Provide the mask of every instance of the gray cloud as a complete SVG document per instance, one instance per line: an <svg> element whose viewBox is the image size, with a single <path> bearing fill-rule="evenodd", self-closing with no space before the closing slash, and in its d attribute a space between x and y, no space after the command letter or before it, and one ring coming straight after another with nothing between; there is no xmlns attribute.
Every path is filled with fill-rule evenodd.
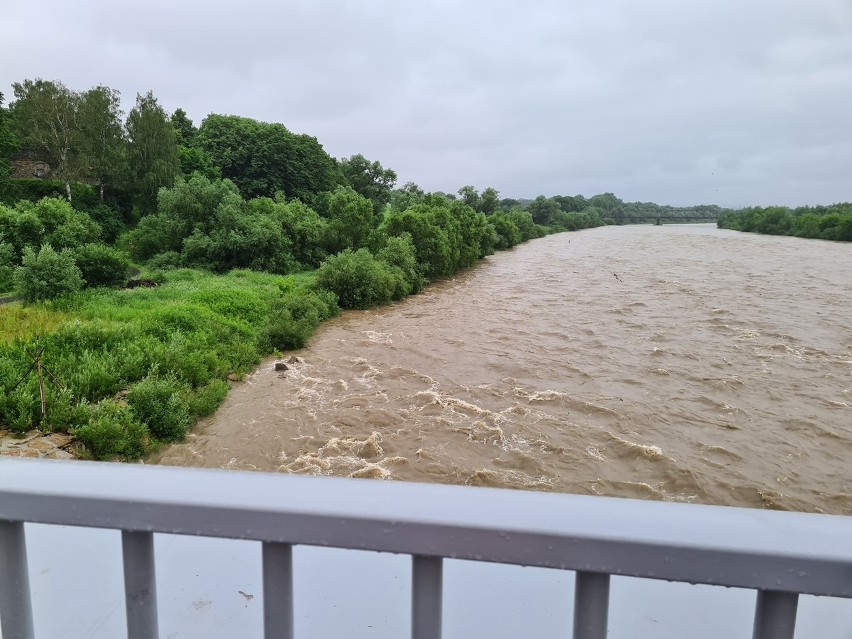
<svg viewBox="0 0 852 639"><path fill-rule="evenodd" d="M849 173L852 161L852 5L846 0L699 0L687 3L675 0L448 1L355 0L274 2L269 0L107 2L103 0L47 0L6 7L0 26L0 90L9 95L11 82L37 77L59 79L77 90L102 83L120 90L128 109L136 93L152 89L169 111L182 106L198 124L208 112L233 113L284 124L292 130L315 135L334 156L364 153L428 189L453 191L464 184L497 187L505 196L613 191L625 199L679 204L715 202L723 205L823 203L851 199Z"/></svg>

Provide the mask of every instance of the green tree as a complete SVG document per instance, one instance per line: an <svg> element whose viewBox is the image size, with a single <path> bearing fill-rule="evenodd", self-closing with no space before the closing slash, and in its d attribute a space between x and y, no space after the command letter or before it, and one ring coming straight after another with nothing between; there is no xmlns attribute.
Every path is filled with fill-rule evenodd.
<svg viewBox="0 0 852 639"><path fill-rule="evenodd" d="M458 191L458 193L463 203L475 210L480 210L481 204L481 198L476 188L470 185L461 187Z"/></svg>
<svg viewBox="0 0 852 639"><path fill-rule="evenodd" d="M491 215L496 212L500 204L499 193L497 190L492 187L487 187L482 193L480 199L480 206L479 211L487 215Z"/></svg>
<svg viewBox="0 0 852 639"><path fill-rule="evenodd" d="M374 212L373 203L350 187L339 187L329 196L327 215L332 246L332 252L338 252L343 249L349 248L354 250L365 246L369 236L375 227L378 216Z"/></svg>
<svg viewBox="0 0 852 639"><path fill-rule="evenodd" d="M164 110L159 104L153 93L149 91L145 96L137 94L136 105L130 112L127 119L128 153L131 176L141 208L147 212L154 210L159 189L163 187L171 187L180 170L179 148L175 131L169 122Z"/></svg>
<svg viewBox="0 0 852 639"><path fill-rule="evenodd" d="M332 190L338 182L338 170L335 163L314 137L293 134L281 124L260 122L249 118L211 114L203 121L196 137L196 145L207 153L213 164L221 169L222 176L232 180L245 198L272 197L279 192L292 199L297 198L312 205L318 193Z"/></svg>
<svg viewBox="0 0 852 639"><path fill-rule="evenodd" d="M29 246L24 249L23 253L22 264L16 271L14 278L16 291L25 301L31 303L39 301L53 299L60 296L77 292L83 287L83 281L80 271L76 264L72 253L66 250L58 253L48 244L44 244L37 253Z"/></svg>
<svg viewBox="0 0 852 639"><path fill-rule="evenodd" d="M36 79L13 84L15 101L11 106L16 133L23 147L42 156L49 164L53 175L65 183L67 199L71 200L71 182L78 180L83 170L80 134L78 119L81 96L61 83Z"/></svg>
<svg viewBox="0 0 852 639"><path fill-rule="evenodd" d="M80 100L78 118L82 159L88 176L97 180L100 192L100 200L104 200L104 188L106 184L115 183L126 173L126 151L119 92L104 86L98 86L83 93Z"/></svg>
<svg viewBox="0 0 852 639"><path fill-rule="evenodd" d="M182 108L178 108L172 114L169 120L176 133L180 145L187 147L192 147L198 130Z"/></svg>
<svg viewBox="0 0 852 639"><path fill-rule="evenodd" d="M534 222L541 225L549 225L554 215L561 210L559 203L552 198L548 198L540 194L529 206L528 210L531 215Z"/></svg>
<svg viewBox="0 0 852 639"><path fill-rule="evenodd" d="M396 173L390 169L384 169L378 161L371 162L362 155L358 154L348 158L343 158L340 163L340 169L345 185L349 186L362 196L372 201L375 213L380 213L390 201L392 191L397 179Z"/></svg>
<svg viewBox="0 0 852 639"><path fill-rule="evenodd" d="M8 108L4 107L4 96L0 91L0 198L3 198L8 189L8 180L10 173L10 161L18 146L17 139L13 130L11 115Z"/></svg>
<svg viewBox="0 0 852 639"><path fill-rule="evenodd" d="M424 190L411 180L401 187L392 191L390 204L392 209L401 212L417 204L422 203L425 196Z"/></svg>
<svg viewBox="0 0 852 639"><path fill-rule="evenodd" d="M602 194L596 195L588 199L588 205L595 207L605 216L610 216L610 212L624 204L624 202L612 193L607 192Z"/></svg>

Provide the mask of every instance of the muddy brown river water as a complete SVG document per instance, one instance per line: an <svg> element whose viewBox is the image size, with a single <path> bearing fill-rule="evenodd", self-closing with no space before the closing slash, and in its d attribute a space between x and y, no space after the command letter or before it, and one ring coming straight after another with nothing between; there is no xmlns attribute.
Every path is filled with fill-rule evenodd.
<svg viewBox="0 0 852 639"><path fill-rule="evenodd" d="M481 485L692 502L852 514L852 245L718 230L712 224L610 227L544 237L491 257L467 271L400 303L365 312L348 312L320 327L308 348L292 353L304 360L277 374L270 359L234 388L222 408L180 443L161 451L152 461L165 464Z"/></svg>

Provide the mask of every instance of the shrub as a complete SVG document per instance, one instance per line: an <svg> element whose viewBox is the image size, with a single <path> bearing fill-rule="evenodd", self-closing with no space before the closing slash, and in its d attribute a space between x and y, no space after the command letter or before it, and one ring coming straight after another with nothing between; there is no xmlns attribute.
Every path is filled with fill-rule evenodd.
<svg viewBox="0 0 852 639"><path fill-rule="evenodd" d="M180 268L183 266L183 262L181 254L175 251L167 251L150 258L146 263L148 268L152 270L168 270Z"/></svg>
<svg viewBox="0 0 852 639"><path fill-rule="evenodd" d="M26 247L23 253L22 266L16 270L14 281L17 292L24 300L31 303L36 301L53 299L60 296L77 292L83 287L83 281L80 271L75 262L72 253L68 251L57 252L48 244L44 244L37 254L33 249Z"/></svg>
<svg viewBox="0 0 852 639"><path fill-rule="evenodd" d="M159 439L165 441L178 441L184 437L191 421L187 396L188 388L173 376L161 377L151 375L129 388L128 403L133 414L140 422L146 424L151 433Z"/></svg>
<svg viewBox="0 0 852 639"><path fill-rule="evenodd" d="M99 203L98 205L88 210L87 212L91 219L101 227L102 235L103 240L113 244L125 227L124 219L121 212L103 203Z"/></svg>
<svg viewBox="0 0 852 639"><path fill-rule="evenodd" d="M144 425L139 422L128 408L110 400L105 400L96 406L91 420L86 424L72 431L76 438L85 445L94 458L102 459L122 458L128 460L137 459L144 455L149 446L149 434Z"/></svg>
<svg viewBox="0 0 852 639"><path fill-rule="evenodd" d="M261 350L268 351L272 349L289 350L304 347L319 323L337 314L339 310L333 294L328 291L309 292L302 289L296 289L287 293L273 304L265 331L261 338Z"/></svg>
<svg viewBox="0 0 852 639"><path fill-rule="evenodd" d="M122 252L102 244L89 243L74 250L74 259L87 286L91 287L106 286L120 286L126 283L129 261Z"/></svg>
<svg viewBox="0 0 852 639"><path fill-rule="evenodd" d="M317 275L317 285L338 295L340 307L363 309L379 304L386 303L392 299L397 286L397 276L387 264L378 260L365 248L354 252L348 248L337 255L327 259L320 268Z"/></svg>
<svg viewBox="0 0 852 639"><path fill-rule="evenodd" d="M393 299L400 299L408 294L420 292L425 284L425 279L420 275L416 261L415 248L410 234L406 232L401 235L387 238L386 245L377 255L378 259L397 271L397 285L393 295Z"/></svg>
<svg viewBox="0 0 852 639"><path fill-rule="evenodd" d="M190 395L188 402L189 414L195 417L204 417L213 413L224 400L229 390L229 385L224 380L216 379L204 386L199 388Z"/></svg>

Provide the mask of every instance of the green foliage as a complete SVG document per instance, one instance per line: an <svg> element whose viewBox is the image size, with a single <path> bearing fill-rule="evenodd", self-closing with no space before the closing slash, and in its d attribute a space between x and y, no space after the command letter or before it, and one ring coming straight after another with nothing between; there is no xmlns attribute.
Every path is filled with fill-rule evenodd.
<svg viewBox="0 0 852 639"><path fill-rule="evenodd" d="M528 210L534 224L546 225L550 224L554 215L561 211L560 204L554 199L540 195L529 205ZM519 224L519 228L526 240L536 236L534 235L526 236L524 229Z"/></svg>
<svg viewBox="0 0 852 639"><path fill-rule="evenodd" d="M852 241L852 203L839 203L828 206L802 207L794 209L783 207L753 207L735 211L725 211L719 216L718 227L742 231L778 235L794 235L799 237L840 241Z"/></svg>
<svg viewBox="0 0 852 639"><path fill-rule="evenodd" d="M331 251L336 253L344 249L357 249L365 246L367 239L378 222L371 201L360 195L350 187L340 187L329 196L327 204L327 217L329 221L329 232L331 240Z"/></svg>
<svg viewBox="0 0 852 639"><path fill-rule="evenodd" d="M397 176L392 169L384 169L378 161L371 162L362 155L358 154L348 158L343 158L340 162L339 168L345 185L349 186L362 196L372 202L375 214L379 214L390 201L392 189L396 182Z"/></svg>
<svg viewBox="0 0 852 639"><path fill-rule="evenodd" d="M126 125L128 140L127 148L130 174L135 187L138 203L145 212L154 210L159 189L163 187L171 187L180 170L179 146L174 128L170 124L164 111L151 91L144 95L137 95L135 107L129 112Z"/></svg>
<svg viewBox="0 0 852 639"><path fill-rule="evenodd" d="M209 155L202 149L182 145L179 147L180 167L181 173L185 176L191 176L197 173L209 179L221 179L221 170L213 162Z"/></svg>
<svg viewBox="0 0 852 639"><path fill-rule="evenodd" d="M119 92L104 86L97 86L81 94L77 117L79 130L79 149L84 164L83 171L103 188L107 184L113 184L124 178L127 168L127 159Z"/></svg>
<svg viewBox="0 0 852 639"><path fill-rule="evenodd" d="M504 213L497 213L489 218L489 222L493 227L497 237L497 241L494 247L498 250L506 250L516 245L522 241L522 236L520 231L511 217Z"/></svg>
<svg viewBox="0 0 852 639"><path fill-rule="evenodd" d="M277 192L282 192L289 198L297 198L310 203L316 194L334 189L337 179L337 169L334 162L314 137L293 134L281 124L260 122L249 118L211 114L202 123L195 140L195 145L206 152L214 165L220 167L223 177L233 180L245 197L271 197Z"/></svg>
<svg viewBox="0 0 852 639"><path fill-rule="evenodd" d="M262 338L264 350L290 350L304 347L318 325L323 321L339 313L336 296L327 290L309 291L297 288L288 291L272 305L270 315Z"/></svg>
<svg viewBox="0 0 852 639"><path fill-rule="evenodd" d="M179 144L185 147L193 147L198 130L182 108L179 108L174 111L169 120L177 136Z"/></svg>
<svg viewBox="0 0 852 639"><path fill-rule="evenodd" d="M198 418L207 416L212 414L225 399L229 390L229 386L226 381L219 379L214 379L204 386L198 388L195 392L190 394L188 400L188 408L190 415Z"/></svg>
<svg viewBox="0 0 852 639"><path fill-rule="evenodd" d="M298 200L287 203L279 200L273 201L266 198L258 198L248 202L249 211L265 212L276 219L281 226L285 238L289 241L293 257L302 269L318 268L328 255L327 248L329 241L329 223L314 210Z"/></svg>
<svg viewBox="0 0 852 639"><path fill-rule="evenodd" d="M79 268L76 266L72 252L66 250L58 253L48 244L44 244L37 253L29 246L24 249L22 263L15 273L14 280L16 292L26 301L31 303L36 301L53 299L60 296L74 293L82 289L83 283Z"/></svg>
<svg viewBox="0 0 852 639"><path fill-rule="evenodd" d="M90 243L75 249L73 255L86 286L92 287L101 286L120 286L126 284L129 261L123 253L104 244Z"/></svg>
<svg viewBox="0 0 852 639"><path fill-rule="evenodd" d="M82 442L96 459L115 459L134 460L143 456L149 447L149 433L145 426L137 420L129 408L121 405L114 401L107 400L97 405L94 410L94 415L88 423L73 430L75 437Z"/></svg>
<svg viewBox="0 0 852 639"><path fill-rule="evenodd" d="M131 387L127 399L130 408L135 418L147 426L152 435L163 441L178 441L184 438L191 422L190 409L188 398L189 388L173 376L161 376L151 375Z"/></svg>
<svg viewBox="0 0 852 639"><path fill-rule="evenodd" d="M348 308L362 309L389 302L393 298L401 275L384 262L377 259L366 249L355 251L347 249L337 255L328 258L319 269L317 276L317 285L337 295L341 307Z"/></svg>
<svg viewBox="0 0 852 639"><path fill-rule="evenodd" d="M410 233L404 233L399 236L387 238L385 246L377 253L377 258L395 271L396 281L396 287L393 293L392 299L400 299L410 294L420 292L426 283L425 278L421 275L417 265L415 248Z"/></svg>
<svg viewBox="0 0 852 639"><path fill-rule="evenodd" d="M89 216L101 229L101 239L106 242L112 244L116 241L118 237L125 228L125 222L123 216L120 211L105 204L100 203L86 211Z"/></svg>
<svg viewBox="0 0 852 639"><path fill-rule="evenodd" d="M83 244L96 241L100 238L101 228L86 213L76 210L66 201L54 198L45 198L34 204L27 201L20 201L15 208L0 206L0 234L14 247L17 254L21 254L25 246L35 247L48 242L57 249L74 248Z"/></svg>

